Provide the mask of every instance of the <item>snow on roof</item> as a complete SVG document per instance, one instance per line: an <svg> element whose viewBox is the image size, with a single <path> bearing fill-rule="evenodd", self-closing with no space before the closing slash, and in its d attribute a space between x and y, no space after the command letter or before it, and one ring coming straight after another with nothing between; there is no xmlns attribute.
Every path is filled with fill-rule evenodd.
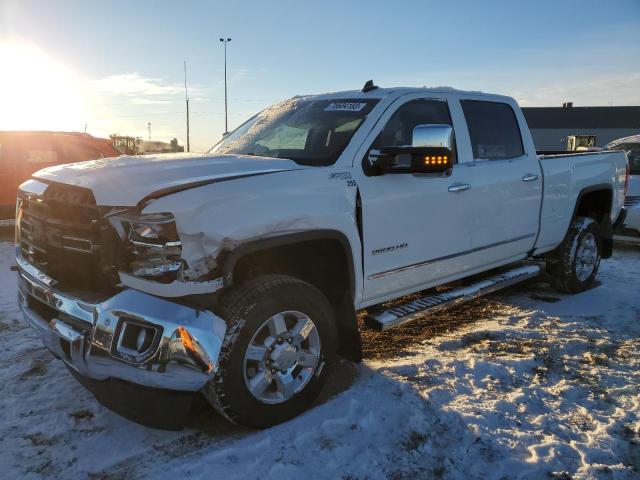
<svg viewBox="0 0 640 480"><path fill-rule="evenodd" d="M504 95L492 94L486 93L479 91L468 91L462 90L449 86L438 86L434 87L424 86L419 87L392 87L386 88L380 87L364 92L361 90L352 90L332 92L327 92L319 94L298 95L292 98L314 98L318 99L345 98L370 98L381 99L392 94L399 95L403 94L428 92L435 93L454 93L461 94L480 95L490 97L504 97Z"/></svg>

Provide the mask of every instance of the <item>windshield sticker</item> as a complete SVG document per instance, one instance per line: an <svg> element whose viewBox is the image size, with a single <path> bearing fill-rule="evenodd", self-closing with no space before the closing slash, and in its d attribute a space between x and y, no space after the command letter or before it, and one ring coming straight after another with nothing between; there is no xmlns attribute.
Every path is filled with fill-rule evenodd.
<svg viewBox="0 0 640 480"><path fill-rule="evenodd" d="M331 103L323 110L328 111L344 111L357 112L362 110L367 104L358 102L340 102L338 103Z"/></svg>

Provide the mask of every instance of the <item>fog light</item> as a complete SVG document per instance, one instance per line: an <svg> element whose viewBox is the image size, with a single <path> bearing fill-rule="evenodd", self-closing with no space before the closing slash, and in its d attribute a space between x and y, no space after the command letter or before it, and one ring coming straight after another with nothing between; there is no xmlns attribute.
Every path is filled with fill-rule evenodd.
<svg viewBox="0 0 640 480"><path fill-rule="evenodd" d="M120 327L116 333L118 340L114 353L120 357L130 361L140 362L145 360L153 354L154 347L159 332L157 327L137 321L128 319L124 319L121 323Z"/></svg>

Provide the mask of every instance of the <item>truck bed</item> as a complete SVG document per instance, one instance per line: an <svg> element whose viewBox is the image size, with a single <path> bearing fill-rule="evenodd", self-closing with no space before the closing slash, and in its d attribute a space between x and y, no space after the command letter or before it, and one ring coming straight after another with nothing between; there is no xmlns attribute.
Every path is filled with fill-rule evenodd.
<svg viewBox="0 0 640 480"><path fill-rule="evenodd" d="M611 202L611 223L614 223L623 205L624 199L621 188L625 180L627 161L625 152L615 151L602 151L600 152L563 152L559 154L548 154L539 156L541 169L544 180L544 190L540 218L540 231L536 244L536 253L542 253L557 246L562 240L567 231L572 216L566 212L572 212L580 196L593 189L613 186Z"/></svg>

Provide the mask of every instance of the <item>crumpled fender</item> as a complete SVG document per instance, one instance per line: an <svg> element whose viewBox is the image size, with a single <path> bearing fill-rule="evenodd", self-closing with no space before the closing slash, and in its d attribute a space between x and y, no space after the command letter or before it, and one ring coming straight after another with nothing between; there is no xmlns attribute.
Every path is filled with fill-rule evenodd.
<svg viewBox="0 0 640 480"><path fill-rule="evenodd" d="M194 281L218 267L218 258L221 252L231 252L244 243L286 234L317 230L331 230L339 232L347 238L351 248L355 281L354 290L355 298L360 298L362 289L361 280L361 252L355 213L357 188L349 172L319 167L243 178L212 184L174 193L152 201L142 212L147 213L169 212L174 215L179 235L182 242L182 255L188 265L185 275L186 280Z"/></svg>

